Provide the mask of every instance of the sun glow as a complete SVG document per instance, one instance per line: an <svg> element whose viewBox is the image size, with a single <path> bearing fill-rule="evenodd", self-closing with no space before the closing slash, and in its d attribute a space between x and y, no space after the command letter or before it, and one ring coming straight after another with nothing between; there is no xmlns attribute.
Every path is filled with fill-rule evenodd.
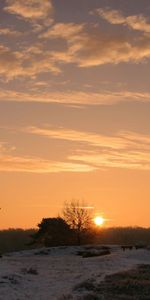
<svg viewBox="0 0 150 300"><path fill-rule="evenodd" d="M94 222L96 224L94 225L101 226L104 224L105 220L102 216L98 216L94 218Z"/></svg>

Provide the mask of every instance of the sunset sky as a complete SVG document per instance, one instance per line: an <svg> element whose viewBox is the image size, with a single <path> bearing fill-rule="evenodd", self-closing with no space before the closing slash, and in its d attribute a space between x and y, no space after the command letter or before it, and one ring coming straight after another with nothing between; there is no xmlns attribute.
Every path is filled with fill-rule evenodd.
<svg viewBox="0 0 150 300"><path fill-rule="evenodd" d="M22 0L0 0L0 208L0 228L17 227L27 228L36 226L42 218L56 216L61 212L64 201L68 201L74 198L83 201L88 205L94 206L94 213L102 215L107 221L105 226L139 226L150 227L150 0Z"/></svg>

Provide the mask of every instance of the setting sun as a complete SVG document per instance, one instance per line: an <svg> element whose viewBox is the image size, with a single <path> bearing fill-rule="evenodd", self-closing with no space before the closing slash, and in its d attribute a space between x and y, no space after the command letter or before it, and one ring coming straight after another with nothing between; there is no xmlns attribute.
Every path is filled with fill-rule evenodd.
<svg viewBox="0 0 150 300"><path fill-rule="evenodd" d="M94 218L94 221L95 225L100 226L102 226L103 225L105 221L103 217L99 216L98 216Z"/></svg>

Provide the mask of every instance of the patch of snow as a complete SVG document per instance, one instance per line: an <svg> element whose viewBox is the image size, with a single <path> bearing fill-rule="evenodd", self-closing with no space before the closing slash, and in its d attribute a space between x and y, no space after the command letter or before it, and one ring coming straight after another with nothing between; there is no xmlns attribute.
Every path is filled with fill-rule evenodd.
<svg viewBox="0 0 150 300"><path fill-rule="evenodd" d="M17 252L4 256L0 261L0 300L54 300L59 299L62 295L71 294L74 286L84 281L93 279L99 283L106 275L130 269L139 264L150 264L150 251L144 249L123 251L117 246L110 246L112 251L110 255L86 258L76 255L78 251L83 250L83 247L66 247L44 248L33 250ZM31 270L35 272L30 272Z"/></svg>

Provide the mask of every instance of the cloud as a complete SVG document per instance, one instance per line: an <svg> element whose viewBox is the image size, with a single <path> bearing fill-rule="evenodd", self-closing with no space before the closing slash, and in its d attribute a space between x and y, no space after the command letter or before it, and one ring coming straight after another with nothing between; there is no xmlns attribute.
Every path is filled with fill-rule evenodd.
<svg viewBox="0 0 150 300"><path fill-rule="evenodd" d="M96 168L83 163L83 164L79 163L69 162L50 162L50 161L38 158L17 157L13 156L7 156L1 157L0 155L0 172L4 171L7 172L17 172L38 173L50 173L71 172L88 172L92 171Z"/></svg>
<svg viewBox="0 0 150 300"><path fill-rule="evenodd" d="M106 64L117 64L123 62L131 62L136 63L140 62L145 59L150 57L150 39L147 37L138 37L131 40L131 37L125 36L116 36L110 35L106 33L97 33L95 34L88 34L80 43L79 48L75 52L74 59L80 67L87 67L98 66Z"/></svg>
<svg viewBox="0 0 150 300"><path fill-rule="evenodd" d="M112 145L106 149L105 144L99 148L92 151L80 151L76 154L69 157L69 159L82 163L86 163L96 167L97 168L123 168L127 169L150 170L150 136L148 136L132 132L123 132L115 136L110 139ZM114 146L117 138L119 138L120 143L120 147L116 148L116 150Z"/></svg>
<svg viewBox="0 0 150 300"><path fill-rule="evenodd" d="M0 44L0 73L4 80L11 80L15 78L25 77L30 78L35 78L43 73L50 73L57 75L63 72L63 65L69 64L73 64L80 68L84 68L109 64L117 64L123 62L128 62L137 63L150 58L150 40L148 36L137 36L131 39L131 36L118 36L102 32L97 28L92 28L88 31L85 24L65 23L57 23L44 33L39 35L40 38L48 39L52 40L49 48L47 41L43 42L31 42L29 46L22 45L16 50L4 45ZM12 34L14 33L7 29L0 31L0 34ZM52 41L58 39L59 46L60 50L58 51L54 41ZM66 42L62 46L62 38ZM81 91L78 96L84 96ZM63 94L59 96L63 99ZM85 98L89 98L87 94Z"/></svg>
<svg viewBox="0 0 150 300"><path fill-rule="evenodd" d="M48 30L39 36L42 38L60 38L68 40L74 40L78 39L78 35L83 32L84 24L68 23L56 23L55 25Z"/></svg>
<svg viewBox="0 0 150 300"><path fill-rule="evenodd" d="M89 67L98 66L106 64L117 64L121 62L130 62L137 63L149 58L150 56L150 41L149 36L135 36L134 38L129 35L120 35L114 34L107 32L103 32L98 28L91 26L89 30L85 24L63 23L58 23L51 27L47 32L43 33L40 37L48 39L65 39L67 47L63 50L59 51L51 51L53 58L56 62L60 61L62 63L73 63L80 67ZM113 22L124 22L121 18Z"/></svg>
<svg viewBox="0 0 150 300"><path fill-rule="evenodd" d="M72 155L68 158L77 162L89 164L97 168L97 169L112 168L117 168L143 170L149 170L150 172L150 157L149 153L137 152L131 151L133 152L125 152L121 153L115 152L106 152L108 153L103 152L99 154L97 152L89 153L81 153L76 155Z"/></svg>
<svg viewBox="0 0 150 300"><path fill-rule="evenodd" d="M33 134L38 135L45 137L71 141L84 143L96 147L108 148L117 150L118 149L128 149L126 148L142 149L144 148L145 150L149 149L150 145L150 136L142 135L139 134L134 132L121 132L115 136L108 136L89 132L85 132L73 130L62 128L46 128L32 127L28 127L23 129L23 131Z"/></svg>
<svg viewBox="0 0 150 300"><path fill-rule="evenodd" d="M21 156L15 155L15 147L11 147L5 143L0 143L0 171L15 172L45 173L72 172L90 172L96 170L112 168L120 168L129 169L146 170L150 171L150 135L145 135L134 132L120 132L110 136L89 132L85 132L60 128L54 129L31 127L18 129L19 131L40 136L51 139L63 140L68 141L68 149L72 152L68 156L64 157L63 161L55 161L31 156L33 157Z"/></svg>
<svg viewBox="0 0 150 300"><path fill-rule="evenodd" d="M15 37L19 37L22 33L18 31L10 29L11 28L5 27L7 28L0 28L0 35L3 35Z"/></svg>
<svg viewBox="0 0 150 300"><path fill-rule="evenodd" d="M0 45L0 75L6 76L8 78L6 79L11 78L21 75L22 71L23 72L21 64L21 57L19 52L15 51L11 51L10 48L6 47L7 46Z"/></svg>
<svg viewBox="0 0 150 300"><path fill-rule="evenodd" d="M9 80L20 77L28 77L33 78L37 76L38 74L42 73L51 72L55 74L59 74L60 70L56 65L50 52L48 51L42 52L42 51L39 47L35 46L30 47L26 49L15 51L1 44L0 47L0 75L4 75L2 76L7 80Z"/></svg>
<svg viewBox="0 0 150 300"><path fill-rule="evenodd" d="M40 74L45 73L60 74L63 70L63 65L69 64L73 64L80 68L84 68L109 64L117 64L122 62L127 63L127 62L138 63L150 58L150 40L148 36L135 36L134 38L128 35L124 36L113 35L105 32L102 33L98 28L92 28L88 31L85 24L65 23L57 23L44 33L39 35L40 38L48 39L52 40L49 48L47 41L42 43L38 41L27 45L21 45L16 51L4 45L0 44L0 73L7 81L16 78L24 77L31 78L35 78ZM0 31L0 34L14 34L7 28L4 30ZM58 51L54 41L57 38L61 49ZM62 46L62 38L66 42ZM80 95L82 96L82 91Z"/></svg>
<svg viewBox="0 0 150 300"><path fill-rule="evenodd" d="M125 18L121 13L121 12L117 10L107 9L109 8L103 9L104 8L99 8L98 10L97 8L95 12L104 19L106 20L112 24L124 24L125 20Z"/></svg>
<svg viewBox="0 0 150 300"><path fill-rule="evenodd" d="M85 24L67 23L57 23L54 25L48 30L40 35L39 34L39 38L46 39L55 40L53 39L65 40L67 46L63 49L65 50L57 51L51 51L51 55L53 56L54 61L58 62L58 61L66 63L70 63L74 62L76 63L75 53L81 48L80 42L85 38L85 31L84 33Z"/></svg>
<svg viewBox="0 0 150 300"><path fill-rule="evenodd" d="M56 24L47 32L41 36L47 39L64 39L66 42L66 47L62 50L57 51L52 49L50 53L51 56L56 65L60 62L66 64L73 63L79 67L88 67L99 66L107 64L118 64L122 62L126 63L130 62L134 63L138 63L150 58L150 41L149 36L135 36L134 38L129 35L120 35L114 34L107 32L102 32L97 28L92 28L88 31L83 24L79 25L71 24Z"/></svg>
<svg viewBox="0 0 150 300"><path fill-rule="evenodd" d="M8 156L8 154L13 152L16 148L14 146L10 146L8 143L4 142L1 141L0 144L0 155L5 154L7 154Z"/></svg>
<svg viewBox="0 0 150 300"><path fill-rule="evenodd" d="M56 92L52 92L46 91L42 92L41 89L37 92L37 91L20 92L13 90L8 90L0 89L0 101L5 101L26 102L30 102L51 103L55 103L71 105L104 105L111 105L120 102L135 101L136 102L150 102L150 93L142 92L132 92L125 90L118 92L113 92L109 91L103 92L86 92L78 91L72 90L74 91Z"/></svg>
<svg viewBox="0 0 150 300"><path fill-rule="evenodd" d="M143 14L138 15L134 15L128 16L127 17L123 16L121 12L117 10L113 10L108 8L102 9L104 8L99 8L101 9L97 9L96 11L101 17L107 21L112 24L121 24L125 25L134 30L136 30L141 31L146 33L150 33L150 24L147 18L142 15Z"/></svg>
<svg viewBox="0 0 150 300"><path fill-rule="evenodd" d="M4 9L6 12L17 15L21 17L32 21L37 20L41 20L49 18L51 18L51 13L52 15L53 9L52 2L49 0L25 0L27 1L21 0L6 0L6 2L7 6Z"/></svg>
<svg viewBox="0 0 150 300"><path fill-rule="evenodd" d="M59 129L51 129L32 127L28 127L25 131L32 134L44 136L50 138L57 138L55 139L65 140L73 142L78 142L89 145L90 146L108 148L114 149L118 149L127 148L125 147L132 142L124 140L122 139L124 138L116 137L116 138L92 133L76 131L75 130Z"/></svg>
<svg viewBox="0 0 150 300"><path fill-rule="evenodd" d="M119 133L114 136L107 136L93 133L76 131L72 130L62 129L45 129L32 127L30 128L26 128L25 132L53 139L66 140L69 142L74 143L74 147L78 145L75 151L74 150L75 154L70 155L68 159L77 163L84 163L93 167L97 169L102 168L109 168L113 167L118 168L123 168L145 170L150 170L150 136L148 136L132 132L123 132Z"/></svg>
<svg viewBox="0 0 150 300"><path fill-rule="evenodd" d="M15 150L15 147L11 147L6 143L0 142L0 172L18 172L39 173L49 173L70 172L89 172L94 170L95 168L86 164L75 163L70 161L66 162L60 161L52 161L37 157L17 156L12 152Z"/></svg>

